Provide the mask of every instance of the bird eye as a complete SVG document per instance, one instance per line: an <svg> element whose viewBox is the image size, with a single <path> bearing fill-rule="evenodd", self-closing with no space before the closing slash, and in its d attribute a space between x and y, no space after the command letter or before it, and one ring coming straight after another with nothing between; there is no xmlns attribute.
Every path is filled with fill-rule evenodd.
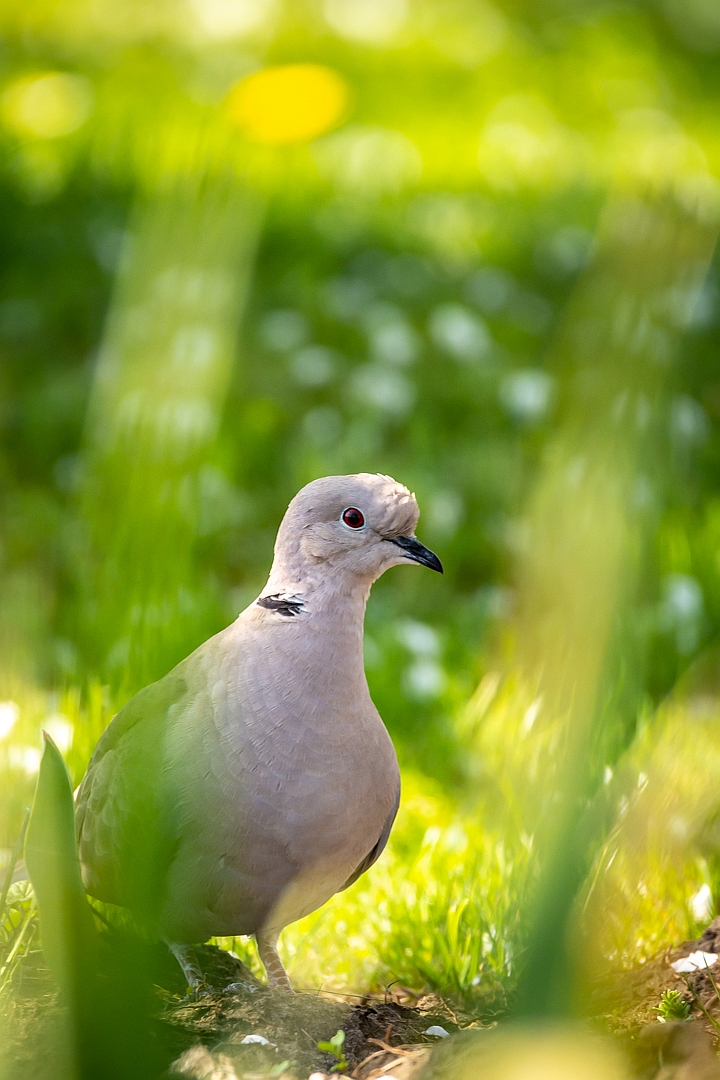
<svg viewBox="0 0 720 1080"><path fill-rule="evenodd" d="M349 527L353 529L361 529L365 523L365 519L363 513L358 509L354 507L349 507L342 512L342 521Z"/></svg>

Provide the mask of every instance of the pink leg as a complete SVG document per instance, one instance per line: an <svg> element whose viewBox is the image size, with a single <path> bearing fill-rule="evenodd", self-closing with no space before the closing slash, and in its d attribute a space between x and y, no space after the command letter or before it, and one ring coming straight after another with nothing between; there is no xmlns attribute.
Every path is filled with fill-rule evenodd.
<svg viewBox="0 0 720 1080"><path fill-rule="evenodd" d="M256 939L259 955L268 976L268 987L273 988L280 988L292 990L290 981L278 954L276 946L277 937L272 936L266 937L256 934Z"/></svg>

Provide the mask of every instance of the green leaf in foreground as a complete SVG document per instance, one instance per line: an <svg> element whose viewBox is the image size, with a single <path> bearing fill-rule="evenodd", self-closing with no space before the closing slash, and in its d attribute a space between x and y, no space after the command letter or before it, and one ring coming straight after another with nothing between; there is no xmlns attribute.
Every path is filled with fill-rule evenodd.
<svg viewBox="0 0 720 1080"><path fill-rule="evenodd" d="M129 941L118 944L101 939L83 886L76 844L74 804L71 784L62 756L47 734L26 840L25 860L38 905L42 950L68 1007L72 1061L62 1063L62 1074L77 1080L140 1080L153 1074L153 1052L149 1041L147 981L142 946Z"/></svg>
<svg viewBox="0 0 720 1080"><path fill-rule="evenodd" d="M92 979L98 944L91 911L85 895L76 848L74 808L71 784L63 759L51 738L44 733L45 744L34 802L27 831L25 851L25 861L35 893L39 911L42 942L45 957L58 983L72 998Z"/></svg>

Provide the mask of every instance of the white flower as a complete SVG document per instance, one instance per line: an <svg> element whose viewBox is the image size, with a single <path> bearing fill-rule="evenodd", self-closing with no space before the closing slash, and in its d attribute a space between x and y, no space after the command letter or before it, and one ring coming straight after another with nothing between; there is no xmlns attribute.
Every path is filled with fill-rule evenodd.
<svg viewBox="0 0 720 1080"><path fill-rule="evenodd" d="M15 702L11 701L0 702L0 740L8 735L16 723L19 716L19 708Z"/></svg>
<svg viewBox="0 0 720 1080"><path fill-rule="evenodd" d="M433 1025L424 1031L424 1034L444 1039L449 1037L449 1032L444 1027L437 1025Z"/></svg>
<svg viewBox="0 0 720 1080"><path fill-rule="evenodd" d="M430 335L437 346L460 362L474 362L487 357L492 352L492 341L490 333L482 319L470 310L458 304L442 304L432 311L429 324Z"/></svg>
<svg viewBox="0 0 720 1080"><path fill-rule="evenodd" d="M705 952L698 950L678 960L670 965L675 972L680 974L685 973L691 973L699 970L703 970L712 966L718 961L718 954Z"/></svg>
<svg viewBox="0 0 720 1080"><path fill-rule="evenodd" d="M446 684L446 675L444 669L433 659L424 657L419 659L404 671L403 680L404 688L410 697L420 700L433 700L441 694Z"/></svg>
<svg viewBox="0 0 720 1080"><path fill-rule="evenodd" d="M525 368L514 372L503 379L499 389L500 399L507 412L516 420L528 423L538 423L544 418L552 403L555 389L555 381L549 374L539 369Z"/></svg>
<svg viewBox="0 0 720 1080"><path fill-rule="evenodd" d="M62 714L58 713L50 716L44 721L42 727L52 739L61 753L66 753L72 745L73 741L74 730L72 722Z"/></svg>
<svg viewBox="0 0 720 1080"><path fill-rule="evenodd" d="M39 771L41 759L41 751L35 747L31 746L19 745L21 746L11 746L8 750L8 764L13 768L24 771L29 776L35 775Z"/></svg>
<svg viewBox="0 0 720 1080"><path fill-rule="evenodd" d="M261 1035L255 1034L247 1034L241 1041L241 1045L256 1044L264 1046L271 1045L268 1039L267 1039Z"/></svg>
<svg viewBox="0 0 720 1080"><path fill-rule="evenodd" d="M694 918L699 921L706 921L710 919L713 909L713 899L712 892L708 884L704 883L699 889L690 899L689 904Z"/></svg>

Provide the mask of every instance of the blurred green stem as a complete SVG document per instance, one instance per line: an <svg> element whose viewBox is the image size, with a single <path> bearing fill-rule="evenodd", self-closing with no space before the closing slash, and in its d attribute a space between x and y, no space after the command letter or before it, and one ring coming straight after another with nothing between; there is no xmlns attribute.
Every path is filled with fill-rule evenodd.
<svg viewBox="0 0 720 1080"><path fill-rule="evenodd" d="M587 831L586 809L602 780L603 766L612 765L634 736L634 723L624 714L617 688L623 639L619 632L635 583L645 541L643 520L636 507L638 476L657 474L660 440L658 427L669 370L681 329L668 298L681 292L694 296L705 275L717 232L717 223L693 216L669 197L652 201L624 196L609 204L600 227L597 256L577 291L556 347L557 361L571 369L571 392L563 425L550 448L529 511L529 541L521 569L517 656L522 670L541 695L546 722L558 724L529 802L534 808L534 867L537 883L530 915L530 934L514 1012L523 1017L568 1015L577 1007L569 934L575 899L604 835Z"/></svg>
<svg viewBox="0 0 720 1080"><path fill-rule="evenodd" d="M11 947L4 964L0 968L0 996L8 985L20 960L20 949L25 941L29 928L33 925L36 907L33 901L20 925L15 939ZM30 935L26 944L26 949L33 937L33 931Z"/></svg>
<svg viewBox="0 0 720 1080"><path fill-rule="evenodd" d="M26 832L30 816L30 809L27 809L19 835L11 854L5 877L2 893L0 895L0 919L3 914L14 871L21 854L25 840Z"/></svg>
<svg viewBox="0 0 720 1080"><path fill-rule="evenodd" d="M137 208L121 261L115 295L97 365L86 436L83 508L89 551L82 552L83 636L100 672L127 693L158 677L181 658L187 639L187 624L203 628L206 637L218 628L212 588L198 580L193 554L202 528L203 489L216 444L219 425L235 357L237 335L249 285L261 217L259 200L228 175L191 184L184 180Z"/></svg>

